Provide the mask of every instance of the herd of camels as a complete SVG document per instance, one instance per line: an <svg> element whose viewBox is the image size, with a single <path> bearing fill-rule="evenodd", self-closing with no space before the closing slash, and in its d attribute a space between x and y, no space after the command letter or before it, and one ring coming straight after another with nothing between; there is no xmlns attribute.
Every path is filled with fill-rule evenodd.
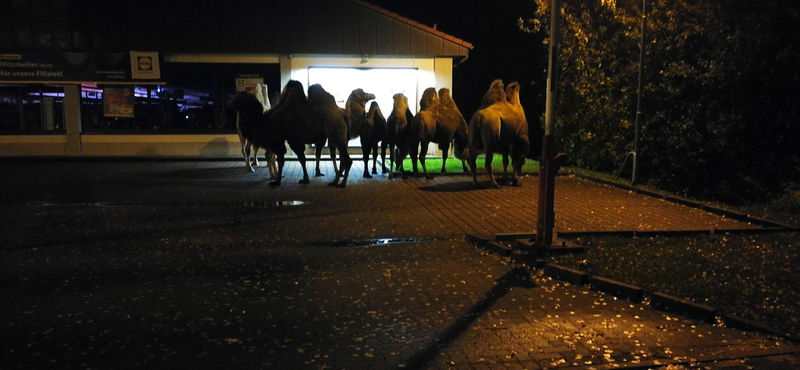
<svg viewBox="0 0 800 370"><path fill-rule="evenodd" d="M512 83L505 87L501 80L494 80L483 98L481 105L468 124L454 102L448 88L426 88L420 101L420 110L415 116L409 109L407 98L402 94L395 94L392 112L386 119L375 101L367 108L365 104L376 97L360 88L352 91L343 110L336 103L335 98L318 84L310 86L306 95L300 82L293 80L287 83L280 95L279 101L272 109L262 94L238 93L231 103L237 114L237 126L242 144L242 151L248 169L258 165L257 158L250 162L251 147L254 155L261 148L266 149L271 179L270 186L280 186L286 151L285 142L296 153L303 170L302 184L310 183L304 153L306 144L314 144L316 149L316 165L315 176L324 176L320 170L320 160L322 149L327 142L336 175L330 186L345 187L352 163L348 150L348 141L360 137L364 164L364 177L370 178L368 162L370 151L373 157L372 173L377 174L377 151L380 142L382 172L394 177L394 166L398 168L403 179L408 177L402 164L407 154L411 156L414 176L420 176L417 164L418 159L426 179L433 179L426 168L425 159L430 142L438 145L442 152L442 173L446 172L445 166L451 143L455 157L461 161L465 172L467 161L471 169L473 182L477 187L476 159L480 153L485 153L486 172L494 189L500 186L493 174L491 164L495 152L503 156L504 174L501 182L519 186L518 178L529 144L527 121L519 97L520 84ZM385 154L387 146L390 151L390 168L385 167ZM512 168L510 181L507 174L510 156ZM268 159L274 155L277 159L277 166ZM339 151L339 165L335 163Z"/></svg>

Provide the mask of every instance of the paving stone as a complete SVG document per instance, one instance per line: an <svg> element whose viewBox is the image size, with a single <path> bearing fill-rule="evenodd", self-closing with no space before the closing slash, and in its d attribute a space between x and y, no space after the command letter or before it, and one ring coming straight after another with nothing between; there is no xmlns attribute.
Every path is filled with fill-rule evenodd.
<svg viewBox="0 0 800 370"><path fill-rule="evenodd" d="M207 366L212 358L234 368L277 368L288 363L300 368L396 368L416 357L423 368L452 368L449 361L464 361L454 368L545 368L572 366L577 357L617 364L683 357L709 361L765 356L777 350L796 354L795 344L756 333L732 330L682 318L667 321L663 312L550 280L465 243L465 233L493 234L527 232L535 229L537 178L522 178L523 187L473 191L468 177L439 177L431 181L351 178L345 190L325 186L332 177L312 178L310 185L298 185L298 164L289 162L284 186L268 189L264 169L247 174L237 162L32 162L0 162L0 219L4 228L0 267L7 277L0 285L5 323L0 335L4 345L3 361L29 368L52 368L51 360L61 361L67 367L170 369ZM644 230L755 227L715 215L578 179L557 179L556 230ZM787 360L753 363L757 366L790 366L795 356ZM282 201L300 201L299 206L275 205ZM333 173L328 161L322 171Z"/></svg>

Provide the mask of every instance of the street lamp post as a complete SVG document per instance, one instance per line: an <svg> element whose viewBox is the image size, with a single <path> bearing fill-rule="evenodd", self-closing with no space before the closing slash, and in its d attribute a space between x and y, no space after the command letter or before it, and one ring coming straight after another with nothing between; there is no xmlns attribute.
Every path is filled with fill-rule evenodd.
<svg viewBox="0 0 800 370"><path fill-rule="evenodd" d="M638 157L640 153L641 120L642 114L642 110L641 106L642 102L643 78L644 41L646 21L646 0L642 0L642 15L640 39L639 72L638 78L637 101L637 109L635 121L635 130L632 172L631 185L635 185L638 181L638 170L639 166Z"/></svg>
<svg viewBox="0 0 800 370"><path fill-rule="evenodd" d="M554 210L554 197L555 177L558 171L567 158L565 154L556 154L553 130L555 119L555 107L557 88L558 66L558 51L560 39L559 27L560 19L560 0L552 0L551 7L550 37L545 122L545 133L542 144L542 156L539 171L540 176L538 217L535 243L540 247L549 248L553 241L553 231L555 215Z"/></svg>

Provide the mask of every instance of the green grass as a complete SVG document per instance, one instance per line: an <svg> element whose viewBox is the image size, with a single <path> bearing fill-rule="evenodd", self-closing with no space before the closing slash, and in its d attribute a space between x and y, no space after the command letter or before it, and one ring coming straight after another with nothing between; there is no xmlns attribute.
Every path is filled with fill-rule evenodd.
<svg viewBox="0 0 800 370"><path fill-rule="evenodd" d="M640 286L649 292L661 292L707 304L726 314L731 314L765 324L781 331L796 335L800 333L800 281L796 277L800 267L800 232L785 232L772 234L750 235L732 234L683 237L626 238L616 237L575 239L577 243L587 247L587 252L583 254L551 257L551 262L590 272L596 275Z"/></svg>
<svg viewBox="0 0 800 370"><path fill-rule="evenodd" d="M461 161L453 157L448 158L446 168L449 173L456 173L463 172ZM441 171L442 163L442 159L438 158L432 158L430 159L426 159L426 165L430 173L438 173ZM523 164L522 173L527 174L538 173L539 166L539 162L537 161L526 159L525 163ZM498 155L495 155L492 162L492 167L494 172L500 172L503 170L502 157ZM479 157L476 162L478 172L485 172L485 157ZM410 159L406 158L403 163L405 171L412 171L412 163ZM387 166L390 163L387 158ZM467 163L467 168L469 173L469 166ZM509 171L511 170L511 166L509 163ZM422 171L421 166L419 166L419 170Z"/></svg>

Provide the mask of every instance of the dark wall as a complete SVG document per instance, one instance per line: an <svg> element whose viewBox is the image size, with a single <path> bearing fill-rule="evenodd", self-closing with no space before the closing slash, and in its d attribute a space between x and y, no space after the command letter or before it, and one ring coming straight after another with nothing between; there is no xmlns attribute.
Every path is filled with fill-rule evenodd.
<svg viewBox="0 0 800 370"><path fill-rule="evenodd" d="M181 2L148 0L0 0L0 50L113 51L144 50L155 51L237 53L393 54L434 55L466 55L466 48L347 0L272 0L250 1L210 0L194 2ZM391 25L392 33L387 33L385 25ZM382 47L390 43L392 48Z"/></svg>

